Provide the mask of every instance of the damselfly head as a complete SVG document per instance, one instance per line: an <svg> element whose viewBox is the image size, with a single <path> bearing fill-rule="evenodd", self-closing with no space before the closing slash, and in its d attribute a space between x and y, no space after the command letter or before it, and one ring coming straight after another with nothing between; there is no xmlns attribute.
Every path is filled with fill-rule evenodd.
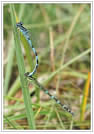
<svg viewBox="0 0 94 134"><path fill-rule="evenodd" d="M23 24L24 23L20 22L15 25L18 27L19 27L23 25Z"/></svg>
<svg viewBox="0 0 94 134"><path fill-rule="evenodd" d="M35 79L31 76L28 75L31 73L28 72L24 74L25 76L26 77L30 80Z"/></svg>
<svg viewBox="0 0 94 134"><path fill-rule="evenodd" d="M24 74L27 78L29 74L29 72L26 72L26 73Z"/></svg>

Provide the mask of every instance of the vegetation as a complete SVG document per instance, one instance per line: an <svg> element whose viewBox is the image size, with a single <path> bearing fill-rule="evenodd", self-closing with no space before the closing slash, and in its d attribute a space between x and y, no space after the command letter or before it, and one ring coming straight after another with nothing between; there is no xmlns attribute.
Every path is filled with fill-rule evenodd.
<svg viewBox="0 0 94 134"><path fill-rule="evenodd" d="M90 32L91 8L90 4L66 4L62 3L62 4L7 4L4 5L4 25L4 39L3 43L4 61L3 59L4 67L4 93L3 91L4 97L4 129L18 129L26 130L30 129L43 130L89 130L91 127L91 109L90 74L90 46L91 48L90 39ZM61 102L69 107L74 112L74 116L73 116L61 108L55 101L50 99L33 81L29 81L25 78L24 73L32 71L35 65L35 56L32 51L22 34L18 31L16 27L16 23L19 19L21 21L25 24L23 24L29 31L33 46L34 46L38 54L39 62L39 66L36 73L34 77L53 95L57 96L57 97ZM31 98L30 94L35 90L35 94Z"/></svg>

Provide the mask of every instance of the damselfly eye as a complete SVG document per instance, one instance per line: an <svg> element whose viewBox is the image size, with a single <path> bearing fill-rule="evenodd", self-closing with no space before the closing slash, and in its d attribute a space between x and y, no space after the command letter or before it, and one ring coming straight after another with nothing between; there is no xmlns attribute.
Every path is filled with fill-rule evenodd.
<svg viewBox="0 0 94 134"><path fill-rule="evenodd" d="M21 22L18 23L21 25L23 25L23 23Z"/></svg>
<svg viewBox="0 0 94 134"><path fill-rule="evenodd" d="M20 22L15 25L18 27L19 27L23 25L23 24L24 23Z"/></svg>

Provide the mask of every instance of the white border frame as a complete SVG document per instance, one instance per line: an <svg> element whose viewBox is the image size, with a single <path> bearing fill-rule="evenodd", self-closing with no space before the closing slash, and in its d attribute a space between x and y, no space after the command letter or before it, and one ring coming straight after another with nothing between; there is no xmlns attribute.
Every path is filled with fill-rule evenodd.
<svg viewBox="0 0 94 134"><path fill-rule="evenodd" d="M94 57L93 50L94 50L93 47L93 29L94 31L93 26L93 18L92 20L93 16L93 1L71 1L65 0L67 1L1 1L1 6L0 4L1 8L0 7L1 11L1 25L0 25L2 30L1 31L1 41L2 45L0 47L1 52L2 50L0 57L1 55L0 59L2 60L1 69L2 69L1 72L1 81L0 79L1 85L1 109L2 109L1 112L1 132L10 132L8 133L13 132L11 133L16 132L38 132L36 133L42 132L40 133L48 132L46 133L53 132L64 132L62 133L66 132L70 133L71 132L93 132L93 73L92 75L93 69L93 65L91 64L91 130L3 130L3 78L2 80L3 76L3 4L14 3L30 3L37 4L41 3L42 5L42 3L47 4L47 3L52 4L50 3L54 4L53 3L55 4L60 3L64 4L63 3L69 4L70 3L76 3L77 5L77 3L81 4L79 3L83 4L86 3L91 4L91 62L92 64L93 62L93 55Z"/></svg>

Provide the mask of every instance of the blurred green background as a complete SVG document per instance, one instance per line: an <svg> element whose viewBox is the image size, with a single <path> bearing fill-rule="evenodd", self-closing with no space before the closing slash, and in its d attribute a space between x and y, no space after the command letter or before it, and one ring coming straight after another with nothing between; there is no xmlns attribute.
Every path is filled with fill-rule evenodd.
<svg viewBox="0 0 94 134"><path fill-rule="evenodd" d="M34 116L36 127L37 130L41 129L42 130L76 130L85 129L83 130L91 129L91 109L90 86L89 88L90 83L89 79L90 75L90 50L91 44L90 35L91 13L91 4L66 4L60 3L62 4L14 4L15 10L19 20L23 22L23 24L29 31L33 46L34 46L38 54L39 60L39 66L37 71L36 76L44 86L48 89L50 93L56 96L60 99L62 103L68 105L76 115L72 117L57 104L41 91L37 89L33 85L29 83L29 88L30 94L34 88L37 91L36 95L32 97ZM25 111L25 107L23 101L21 88L20 84L19 75L16 58L14 41L13 34L13 29L11 21L9 4L4 4L3 9L3 40L3 48L4 56L3 54L4 74L4 129L29 129L29 128ZM21 44L26 70L34 68L35 62L35 57L33 54L32 49L30 49L32 62L33 63L32 67L28 64L26 55L22 45ZM85 93L87 93L87 98L85 98Z"/></svg>

